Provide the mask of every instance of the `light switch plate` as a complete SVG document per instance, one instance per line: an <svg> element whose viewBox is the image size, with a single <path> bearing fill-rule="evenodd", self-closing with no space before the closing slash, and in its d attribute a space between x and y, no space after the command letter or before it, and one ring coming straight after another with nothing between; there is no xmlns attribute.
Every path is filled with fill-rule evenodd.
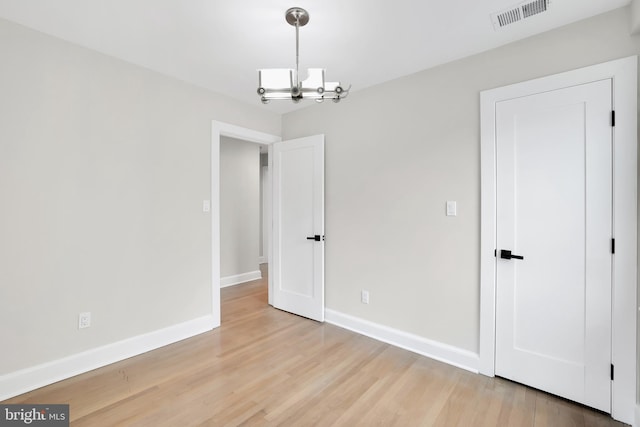
<svg viewBox="0 0 640 427"><path fill-rule="evenodd" d="M210 200L203 200L202 208L203 212L210 212L211 208L211 204Z"/></svg>
<svg viewBox="0 0 640 427"><path fill-rule="evenodd" d="M446 204L446 215L449 216L456 216L457 214L457 205L456 201L447 201Z"/></svg>

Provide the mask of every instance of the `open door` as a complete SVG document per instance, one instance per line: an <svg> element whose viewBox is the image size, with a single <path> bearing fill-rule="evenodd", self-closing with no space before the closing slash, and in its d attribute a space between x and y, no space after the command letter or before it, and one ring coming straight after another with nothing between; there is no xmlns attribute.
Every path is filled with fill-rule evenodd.
<svg viewBox="0 0 640 427"><path fill-rule="evenodd" d="M271 146L273 189L272 198L273 220L273 249L272 256L273 304L276 308L318 321L324 321L324 134L276 143Z"/></svg>

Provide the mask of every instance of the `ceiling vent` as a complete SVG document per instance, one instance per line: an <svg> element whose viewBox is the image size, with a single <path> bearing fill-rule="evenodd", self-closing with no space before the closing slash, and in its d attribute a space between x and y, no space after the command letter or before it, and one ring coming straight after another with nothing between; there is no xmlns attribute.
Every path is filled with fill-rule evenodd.
<svg viewBox="0 0 640 427"><path fill-rule="evenodd" d="M491 14L491 19L496 30L511 24L521 21L530 17L541 13L547 11L550 1L551 0L535 0L533 1L527 1L503 11Z"/></svg>

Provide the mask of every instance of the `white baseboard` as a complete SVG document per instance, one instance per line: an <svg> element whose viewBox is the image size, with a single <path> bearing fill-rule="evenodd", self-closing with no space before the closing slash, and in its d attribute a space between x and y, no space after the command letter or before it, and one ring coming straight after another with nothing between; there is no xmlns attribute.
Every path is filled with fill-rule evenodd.
<svg viewBox="0 0 640 427"><path fill-rule="evenodd" d="M446 344L431 340L412 334L332 310L325 309L325 321L335 325L375 339L422 355L478 374L479 362L479 355L475 353Z"/></svg>
<svg viewBox="0 0 640 427"><path fill-rule="evenodd" d="M261 271L258 270L250 272L231 276L223 277L220 280L220 286L221 288L235 285L243 283L250 281L261 279L262 277Z"/></svg>
<svg viewBox="0 0 640 427"><path fill-rule="evenodd" d="M36 389L137 355L183 340L213 329L215 324L213 316L209 315L166 328L130 338L53 361L0 376L0 401L5 400Z"/></svg>

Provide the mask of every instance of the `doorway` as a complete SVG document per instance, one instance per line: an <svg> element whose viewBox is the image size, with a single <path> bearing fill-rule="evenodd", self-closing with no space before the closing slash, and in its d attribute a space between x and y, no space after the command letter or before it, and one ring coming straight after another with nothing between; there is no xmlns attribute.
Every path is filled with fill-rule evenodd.
<svg viewBox="0 0 640 427"><path fill-rule="evenodd" d="M268 273L268 303L276 308L319 321L324 321L324 134L284 141L275 136L232 125L214 121L212 125L211 176L212 280L212 315L214 328L220 326L220 254L220 141L223 136L268 146L268 169L274 173L269 173L267 186L272 188L272 207L267 213L273 218L267 218L268 228L267 238L273 248L267 253ZM306 254L308 261L301 269L299 254ZM311 226L303 230L296 226L307 223ZM302 241L308 250L298 250Z"/></svg>
<svg viewBox="0 0 640 427"><path fill-rule="evenodd" d="M268 188L268 184L261 182L263 177L261 163L262 157L266 162L266 154L261 155L261 145L251 142L222 136L220 148L221 163L220 168L220 206L221 276L221 287L233 286L250 281L260 279L262 275L260 265L267 262L266 255L262 256L262 242L269 240L263 238L262 215L262 198L266 202L269 196L263 197L263 187Z"/></svg>
<svg viewBox="0 0 640 427"><path fill-rule="evenodd" d="M613 196L613 223L611 235L615 240L615 252L611 259L611 362L611 372L616 372L611 383L611 413L613 418L629 423L633 422L635 406L636 369L637 235L637 197L636 193L637 167L636 127L637 119L637 58L636 56L488 91L481 92L481 305L480 328L480 373L490 376L496 375L496 336L499 322L505 321L496 317L497 309L498 263L506 261L498 256L502 249L511 249L499 247L497 232L501 215L498 211L498 187L497 112L499 103L506 101L610 79L613 85L612 109L615 113L615 127L611 127L613 146L612 168ZM611 117L612 112L607 112L607 120ZM522 255L514 250L513 254Z"/></svg>
<svg viewBox="0 0 640 427"><path fill-rule="evenodd" d="M220 246L220 141L223 136L259 144L268 147L275 142L279 142L281 138L277 136L222 122L212 121L211 161L211 237L212 247L211 251L212 269L212 316L214 320L214 328L220 326L221 317L220 304L220 285L221 269L220 258L221 254ZM273 282L269 268L268 278L269 288ZM272 304L271 297L272 292L270 288L269 293L269 303ZM267 231L269 242L271 238L268 229ZM267 263L271 262L267 258Z"/></svg>

